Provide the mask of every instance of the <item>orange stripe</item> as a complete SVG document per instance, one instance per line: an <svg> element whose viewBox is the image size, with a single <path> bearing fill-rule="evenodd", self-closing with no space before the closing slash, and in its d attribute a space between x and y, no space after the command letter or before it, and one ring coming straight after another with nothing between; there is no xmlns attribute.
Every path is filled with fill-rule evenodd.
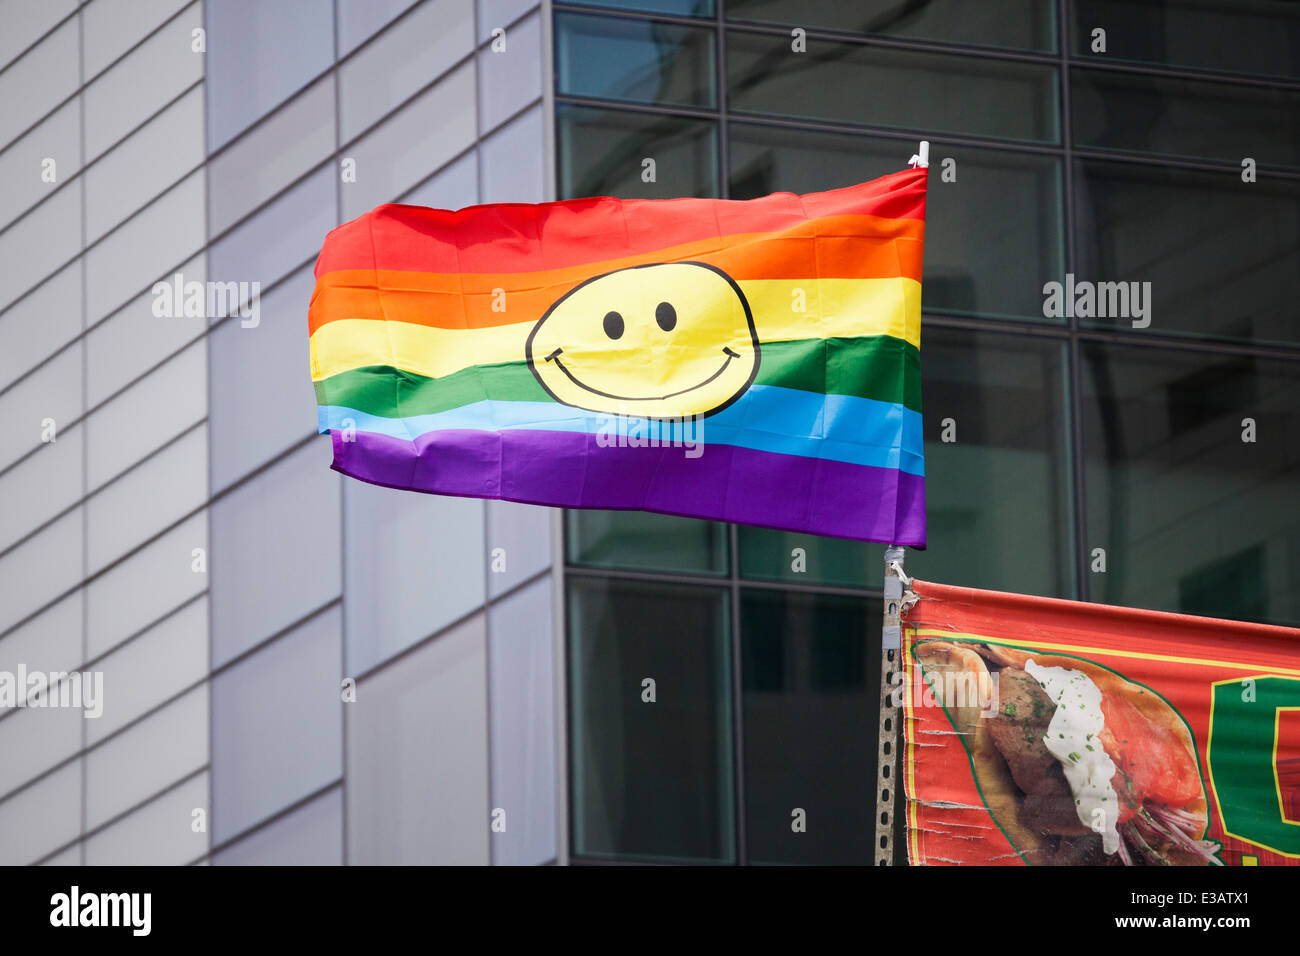
<svg viewBox="0 0 1300 956"><path fill-rule="evenodd" d="M822 217L779 232L743 234L686 243L647 253L578 266L533 272L492 274L476 273L451 274L384 270L338 270L325 273L318 280L309 311L310 332L331 321L357 319L398 321L441 328L483 328L534 320L568 289L593 276L636 265L692 259L716 266L737 280L820 278L887 278L901 276L921 280L923 221L911 219L886 219L862 215ZM508 309L500 310L500 290L504 292Z"/></svg>

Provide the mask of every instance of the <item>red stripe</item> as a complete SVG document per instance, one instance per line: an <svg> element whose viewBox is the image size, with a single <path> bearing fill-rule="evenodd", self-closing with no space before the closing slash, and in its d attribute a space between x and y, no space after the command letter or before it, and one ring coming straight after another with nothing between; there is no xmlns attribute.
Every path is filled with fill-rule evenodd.
<svg viewBox="0 0 1300 956"><path fill-rule="evenodd" d="M615 258L647 254L669 246L741 233L777 231L820 217L859 214L895 219L924 219L926 169L907 170L852 187L800 196L784 192L749 201L699 199L623 200L605 197L540 204L508 204L473 206L454 211L395 204L384 205L330 232L316 264L315 276L338 270L372 269L442 273L508 273L560 269Z"/></svg>

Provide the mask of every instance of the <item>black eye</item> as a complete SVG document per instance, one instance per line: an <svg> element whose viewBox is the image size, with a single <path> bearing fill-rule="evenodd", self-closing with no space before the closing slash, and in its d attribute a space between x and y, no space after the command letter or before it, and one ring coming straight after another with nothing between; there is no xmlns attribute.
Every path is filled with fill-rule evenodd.
<svg viewBox="0 0 1300 956"><path fill-rule="evenodd" d="M624 320L620 313L616 311L610 311L605 316L603 322L603 327L606 335L612 339L617 339L621 337L624 331Z"/></svg>
<svg viewBox="0 0 1300 956"><path fill-rule="evenodd" d="M665 332L672 331L676 324L677 320L677 315L673 306L667 302L661 302L656 309L656 320L658 324Z"/></svg>

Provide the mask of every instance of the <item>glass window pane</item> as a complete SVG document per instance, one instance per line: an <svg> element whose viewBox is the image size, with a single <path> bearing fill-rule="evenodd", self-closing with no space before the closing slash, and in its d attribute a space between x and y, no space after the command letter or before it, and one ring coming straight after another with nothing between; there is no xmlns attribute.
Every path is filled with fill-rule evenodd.
<svg viewBox="0 0 1300 956"><path fill-rule="evenodd" d="M556 108L557 120L560 197L615 196L621 198L673 198L685 196L717 196L716 124L711 121L595 110L558 104ZM644 181L645 159L655 160L654 182Z"/></svg>
<svg viewBox="0 0 1300 956"><path fill-rule="evenodd" d="M89 415L86 421L86 479L88 491L93 491L203 419L208 414L207 343L200 340L169 360Z"/></svg>
<svg viewBox="0 0 1300 956"><path fill-rule="evenodd" d="M0 670L14 673L21 662L31 671L70 671L78 667L82 661L84 590L77 590L0 639Z"/></svg>
<svg viewBox="0 0 1300 956"><path fill-rule="evenodd" d="M711 17L715 15L714 0L577 0L575 5L687 16Z"/></svg>
<svg viewBox="0 0 1300 956"><path fill-rule="evenodd" d="M1289 0L1235 0L1231 3L1213 4L1198 0L1071 0L1074 13L1074 54L1081 56L1103 56L1091 53L1091 30L1101 24L1107 29L1106 61L1127 60L1226 72L1300 78L1300 6Z"/></svg>
<svg viewBox="0 0 1300 956"><path fill-rule="evenodd" d="M356 160L357 180L342 185L342 217L346 222L383 203L392 201L473 143L476 137L474 64L466 63L442 79L398 113L366 134L365 138L345 148L345 157Z"/></svg>
<svg viewBox="0 0 1300 956"><path fill-rule="evenodd" d="M569 564L679 573L727 574L727 526L722 523L633 511L570 510L566 512Z"/></svg>
<svg viewBox="0 0 1300 956"><path fill-rule="evenodd" d="M338 205L335 201L334 183L337 170L327 164L228 232L208 250L209 277L215 282L260 282L262 290L270 294L270 287L295 268L315 260L327 233L338 224ZM209 319L220 322L222 316L212 315Z"/></svg>
<svg viewBox="0 0 1300 956"><path fill-rule="evenodd" d="M477 37L480 44L491 42L493 28L505 28L531 10L539 5L539 0L478 0L478 24Z"/></svg>
<svg viewBox="0 0 1300 956"><path fill-rule="evenodd" d="M0 73L0 145L6 144L37 122L54 106L76 91L80 83L78 50L80 39L79 18L73 17ZM10 30L6 17L6 35Z"/></svg>
<svg viewBox="0 0 1300 956"><path fill-rule="evenodd" d="M89 244L142 207L157 194L175 183L204 160L203 89L196 87L90 166L85 172L86 238Z"/></svg>
<svg viewBox="0 0 1300 956"><path fill-rule="evenodd" d="M340 139L346 142L360 133L473 50L473 0L453 0L449 3L424 4L392 26L339 68Z"/></svg>
<svg viewBox="0 0 1300 956"><path fill-rule="evenodd" d="M338 55L340 59L389 23L413 4L416 0L337 0L337 23Z"/></svg>
<svg viewBox="0 0 1300 956"><path fill-rule="evenodd" d="M87 503L86 556L88 570L93 573L203 504L207 497L208 443L206 426L200 425L113 481L89 498Z"/></svg>
<svg viewBox="0 0 1300 956"><path fill-rule="evenodd" d="M342 839L343 790L341 785L310 801L292 812L213 854L212 865L252 866L336 866L342 864Z"/></svg>
<svg viewBox="0 0 1300 956"><path fill-rule="evenodd" d="M190 86L203 79L206 55L192 50L192 31L204 26L204 3L195 2L88 85L84 91L85 157L88 163L147 120ZM232 41L236 47L246 47L253 37L246 35ZM220 49L208 35L208 50L213 51Z"/></svg>
<svg viewBox="0 0 1300 956"><path fill-rule="evenodd" d="M506 831L492 833L492 860L495 865L538 865L555 859L557 851L556 818L557 780L554 715L555 649L553 626L553 581L549 575L492 607L489 612L489 693L491 732L491 806L506 811Z"/></svg>
<svg viewBox="0 0 1300 956"><path fill-rule="evenodd" d="M569 678L572 848L576 856L667 861L734 862L734 797L732 751L731 668L727 592L721 589L649 585L634 582L573 577L569 578ZM645 702L646 679L654 680L655 702Z"/></svg>
<svg viewBox="0 0 1300 956"><path fill-rule="evenodd" d="M178 265L203 247L204 171L199 169L116 229L85 254L85 277L89 325L149 290L159 279L169 278Z"/></svg>
<svg viewBox="0 0 1300 956"><path fill-rule="evenodd" d="M9 713L0 710L0 753L4 753L4 760L0 762L0 798L29 780L76 753L81 747L82 725L94 722L85 718L83 709L71 707L25 707ZM56 688L48 692L53 696L63 692ZM24 687L17 692L25 694L28 690ZM67 691L71 696L72 689L70 684Z"/></svg>
<svg viewBox="0 0 1300 956"><path fill-rule="evenodd" d="M178 11L184 4L184 0L96 0L85 5L81 13L84 33L83 50L83 75L89 78L96 75Z"/></svg>
<svg viewBox="0 0 1300 956"><path fill-rule="evenodd" d="M184 606L95 664L94 669L103 672L104 693L101 717L86 722L87 745L93 745L207 675L209 658L208 603L205 597Z"/></svg>
<svg viewBox="0 0 1300 956"><path fill-rule="evenodd" d="M337 606L307 622L215 676L212 681L212 840L219 844L342 776L342 706L340 702L342 616Z"/></svg>
<svg viewBox="0 0 1300 956"><path fill-rule="evenodd" d="M365 706L345 706L348 762L346 807L348 863L364 865L485 865L489 863L489 813L486 633L481 613L359 683L356 693ZM446 728L452 732L431 734L430 728Z"/></svg>
<svg viewBox="0 0 1300 956"><path fill-rule="evenodd" d="M156 621L163 615L207 589L206 563L197 563L196 548L206 555L208 548L208 516L205 512L192 517L97 577L87 585L87 641L89 657L94 658Z"/></svg>
<svg viewBox="0 0 1300 956"><path fill-rule="evenodd" d="M81 830L83 761L76 759L22 792L0 803L0 865L24 865L32 863L76 837Z"/></svg>
<svg viewBox="0 0 1300 956"><path fill-rule="evenodd" d="M82 578L83 548L83 509L78 507L45 527L39 535L32 536L16 547L0 556L0 593L6 596L0 603L0 634L77 584Z"/></svg>
<svg viewBox="0 0 1300 956"><path fill-rule="evenodd" d="M226 0L207 4L207 78L209 151L215 151L332 64L334 43L332 0L285 0L268 4L255 0Z"/></svg>
<svg viewBox="0 0 1300 956"><path fill-rule="evenodd" d="M88 408L97 405L174 353L203 334L207 326L206 318L177 316L161 318L152 313L156 297L151 286L92 329L85 336L86 359L85 376ZM169 276L161 276L159 281L175 284L177 273L181 276L182 287L191 282L204 283L206 279L205 256L201 253L179 267Z"/></svg>
<svg viewBox="0 0 1300 956"><path fill-rule="evenodd" d="M484 202L520 202L537 203L545 201L548 192L545 180L546 159L536 145L544 141L543 111L540 104L485 139L481 145Z"/></svg>
<svg viewBox="0 0 1300 956"><path fill-rule="evenodd" d="M208 849L207 832L193 832L194 809L208 810L209 774L204 772L156 798L85 841L85 863L89 866L175 866L187 864L204 855Z"/></svg>
<svg viewBox="0 0 1300 956"><path fill-rule="evenodd" d="M558 13L555 19L557 93L639 102L713 106L716 102L714 57L715 33L712 29L684 27L649 21Z"/></svg>
<svg viewBox="0 0 1300 956"><path fill-rule="evenodd" d="M292 270L314 260L320 249L325 235L338 223L335 186L337 170L328 164L281 195L211 246L208 253L209 277L214 281L260 282L262 292L270 293L270 287ZM219 321L221 316L211 315L211 321Z"/></svg>
<svg viewBox="0 0 1300 956"><path fill-rule="evenodd" d="M505 50L481 49L477 56L479 101L478 108L480 131L487 133L542 96L542 44L541 19L538 13L509 30Z"/></svg>
<svg viewBox="0 0 1300 956"><path fill-rule="evenodd" d="M880 587L883 571L880 546L863 542L806 535L742 525L738 527L740 572L743 577L759 580L781 580L804 584L818 584L851 587Z"/></svg>
<svg viewBox="0 0 1300 956"><path fill-rule="evenodd" d="M930 132L946 131L1015 140L1058 142L1056 69L1035 64L894 50L810 39L807 53L793 53L790 35L760 35L730 31L727 38L729 105L734 110Z"/></svg>
<svg viewBox="0 0 1300 956"><path fill-rule="evenodd" d="M927 311L1043 320L1043 277L1058 277L1064 272L1060 161L1056 158L1021 155L997 150L932 143L933 176L927 198L927 218L944 226L927 232L922 296ZM734 122L728 127L731 138L731 197L737 199L755 198L779 191L806 193L842 187L891 173L903 167L913 144L875 137L782 130ZM944 157L954 159L958 173L957 183L941 183L937 171Z"/></svg>
<svg viewBox="0 0 1300 956"><path fill-rule="evenodd" d="M16 299L74 258L81 252L82 204L82 179L76 179L51 194L49 198L0 233L0 260L7 264L0 273L0 309L6 308Z"/></svg>
<svg viewBox="0 0 1300 956"><path fill-rule="evenodd" d="M37 864L44 867L53 866L80 866L82 862L82 844L78 842L50 856L44 858Z"/></svg>
<svg viewBox="0 0 1300 956"><path fill-rule="evenodd" d="M452 162L403 196L400 201L405 203L447 209L458 209L478 202L478 155L471 151Z"/></svg>
<svg viewBox="0 0 1300 956"><path fill-rule="evenodd" d="M334 599L341 592L340 476L329 468L331 453L329 441L315 439L214 502L211 508L212 548L212 635L213 665L217 667Z"/></svg>
<svg viewBox="0 0 1300 956"><path fill-rule="evenodd" d="M211 161L206 168L209 176L208 236L216 236L332 154L335 148L335 104L333 79L327 77L306 90Z"/></svg>
<svg viewBox="0 0 1300 956"><path fill-rule="evenodd" d="M1296 266L1296 251L1300 246L1300 183L1267 178L1245 186L1235 174L1195 172L1091 161L1077 164L1075 181L1077 214L1076 239L1079 278L1102 282L1147 283L1136 287L1144 300L1149 333L1176 332L1260 341L1300 341L1295 305L1300 299L1300 270ZM1082 318L1083 323L1131 328L1134 318Z"/></svg>
<svg viewBox="0 0 1300 956"><path fill-rule="evenodd" d="M0 225L7 224L40 200L46 198L58 183L65 183L80 170L81 136L81 98L76 97L42 119L37 126L0 152L0 181L6 185L0 192ZM54 160L55 183L46 182L41 174L46 159Z"/></svg>
<svg viewBox="0 0 1300 956"><path fill-rule="evenodd" d="M84 407L79 382L81 376L82 350L80 343L74 343L10 389L0 394L0 469L6 469L42 444L43 433L48 436L46 419L52 420L55 428L52 436L56 443L63 437L60 432L80 416Z"/></svg>
<svg viewBox="0 0 1300 956"><path fill-rule="evenodd" d="M82 498L84 492L83 475L83 444L80 426L74 426L56 441L41 445L31 454L0 474L0 501L6 504L0 511L0 551L6 550L19 540Z"/></svg>
<svg viewBox="0 0 1300 956"><path fill-rule="evenodd" d="M79 259L60 271L0 314L0 389L4 389L82 332L82 267Z"/></svg>
<svg viewBox="0 0 1300 956"><path fill-rule="evenodd" d="M552 543L552 526L555 509L494 499L485 500L487 516L487 549L490 572L488 579L489 594L494 598L550 566L553 554ZM496 562L498 548L504 566L500 567Z"/></svg>
<svg viewBox="0 0 1300 956"><path fill-rule="evenodd" d="M931 326L924 331L922 353L928 528L928 551L908 550L907 573L943 583L1062 597L1074 595L1074 566L1071 558L1070 485L1067 454L1066 402L1067 388L1062 344L1057 340L975 333Z"/></svg>
<svg viewBox="0 0 1300 956"><path fill-rule="evenodd" d="M92 829L141 802L208 763L209 689L205 683L91 751L86 757L86 828Z"/></svg>
<svg viewBox="0 0 1300 956"><path fill-rule="evenodd" d="M1166 156L1226 160L1236 165L1247 154L1261 166L1300 167L1300 92L1166 77L1141 76L1107 70L1074 69L1070 73L1075 145Z"/></svg>
<svg viewBox="0 0 1300 956"><path fill-rule="evenodd" d="M875 34L952 43L1044 51L1055 51L1055 4L1050 0L982 0L978 4L963 0L929 0L921 4L900 0L856 0L850 4L840 0L728 0L726 7L728 19L779 23L793 26L826 28L857 34Z"/></svg>
<svg viewBox="0 0 1300 956"><path fill-rule="evenodd" d="M66 16L74 11L77 5L76 0L10 0L5 7L5 31L0 34L0 67L4 66L38 40Z"/></svg>
<svg viewBox="0 0 1300 956"><path fill-rule="evenodd" d="M880 600L788 593L772 590L747 590L742 593L741 622L747 851L750 863L871 864L875 840L875 794L880 684L880 631L882 610ZM806 832L796 832L791 826L795 809L805 811Z"/></svg>
<svg viewBox="0 0 1300 956"><path fill-rule="evenodd" d="M484 602L488 566L483 548L484 502L478 499L423 494L347 480L344 485L345 536L348 543L345 577L347 625L347 666L352 674L362 673L433 634Z"/></svg>
<svg viewBox="0 0 1300 956"><path fill-rule="evenodd" d="M1082 549L1105 548L1106 572L1089 574L1090 599L1100 602L1291 625L1300 624L1300 468L1295 452L1300 443L1300 381L1296 363L1241 356L1153 351L1092 343L1085 347L1083 377L1088 539ZM1245 419L1253 421L1254 441L1244 441Z"/></svg>
<svg viewBox="0 0 1300 956"><path fill-rule="evenodd" d="M316 404L304 342L303 317L314 283L311 267L306 267L266 293L260 302L258 324L245 328L243 319L233 318L213 330L209 338L212 375L210 421L213 450L211 465L213 490L222 489L316 431Z"/></svg>

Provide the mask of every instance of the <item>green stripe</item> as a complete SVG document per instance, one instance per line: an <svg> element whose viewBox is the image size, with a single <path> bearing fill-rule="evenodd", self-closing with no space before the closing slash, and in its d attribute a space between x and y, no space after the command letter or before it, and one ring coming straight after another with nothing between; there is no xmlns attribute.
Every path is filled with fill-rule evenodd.
<svg viewBox="0 0 1300 956"><path fill-rule="evenodd" d="M763 344L757 383L825 394L841 394L900 404L913 411L920 411L920 363L918 349L890 335L852 338L811 339ZM436 380L388 366L372 366L349 370L314 384L318 404L344 406L378 416L394 418L437 413L487 399L503 401L549 401L549 397L523 362L471 367Z"/></svg>
<svg viewBox="0 0 1300 956"><path fill-rule="evenodd" d="M318 405L344 406L373 415L392 418L437 413L487 399L507 401L552 401L523 362L471 367L437 379L429 378L388 366L369 366L337 374L315 384Z"/></svg>
<svg viewBox="0 0 1300 956"><path fill-rule="evenodd" d="M904 340L890 336L813 339L763 344L757 383L828 394L840 394L900 404L913 411L921 411L920 352Z"/></svg>

